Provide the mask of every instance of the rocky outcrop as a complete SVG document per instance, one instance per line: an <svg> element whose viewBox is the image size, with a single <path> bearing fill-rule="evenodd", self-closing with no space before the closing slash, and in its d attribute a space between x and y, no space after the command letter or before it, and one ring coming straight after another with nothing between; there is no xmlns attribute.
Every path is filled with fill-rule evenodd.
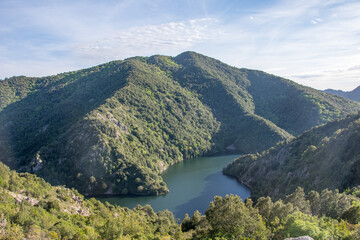
<svg viewBox="0 0 360 240"><path fill-rule="evenodd" d="M293 238L287 238L283 240L315 240L311 237L307 236L303 236L299 237Z"/></svg>

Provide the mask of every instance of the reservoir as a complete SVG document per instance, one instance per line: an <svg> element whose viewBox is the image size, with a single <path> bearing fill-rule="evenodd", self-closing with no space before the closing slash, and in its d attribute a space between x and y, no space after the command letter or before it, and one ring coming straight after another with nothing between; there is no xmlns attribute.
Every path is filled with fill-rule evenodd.
<svg viewBox="0 0 360 240"><path fill-rule="evenodd" d="M119 196L103 197L96 197L102 201L107 201L112 204L116 204L123 207L133 208L138 204L143 205L150 204L155 211L158 211L167 209L173 212L176 218L183 219L186 212L191 216L195 210L199 210L203 214L215 196L224 196L227 194L239 195L243 200L250 197L250 190L246 187L236 181L236 179L230 178L222 174L222 169L240 155L224 155L220 156L202 157L193 159L189 159L169 167L162 175L170 191L168 194L161 196L129 196L123 197Z"/></svg>

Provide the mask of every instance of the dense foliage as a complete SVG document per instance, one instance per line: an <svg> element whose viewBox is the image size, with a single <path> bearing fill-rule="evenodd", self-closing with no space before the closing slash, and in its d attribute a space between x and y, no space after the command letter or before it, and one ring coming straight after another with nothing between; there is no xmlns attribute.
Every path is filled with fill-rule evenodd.
<svg viewBox="0 0 360 240"><path fill-rule="evenodd" d="M244 204L238 196L216 197L203 216L199 212L195 212L192 217L185 216L181 224L182 230L188 234L190 234L192 239L284 239L288 237L310 236L315 239L359 239L360 235L359 217L360 199L353 193L340 193L337 191L324 190L320 193L313 191L305 194L302 188L298 188L295 192L289 195L283 200L279 200L274 203L270 197L260 197L254 205L251 199L247 199ZM357 188L354 192L358 192Z"/></svg>
<svg viewBox="0 0 360 240"><path fill-rule="evenodd" d="M343 119L330 122L322 126L314 128L306 132L295 139L280 144L259 154L253 154L242 156L226 167L223 172L228 175L234 176L252 189L252 196L256 197L265 196L271 196L277 198L282 197L294 191L298 186L302 186L306 191L313 190L321 191L326 188L343 190L360 184L360 150L359 146L360 138L360 114L351 115Z"/></svg>
<svg viewBox="0 0 360 240"><path fill-rule="evenodd" d="M201 100L213 110L215 117L226 124L221 130L226 138L235 133L235 143L241 141L235 146L240 149L242 145L247 145L249 141L258 146L257 150L265 149L277 134L279 138L288 138L288 134L284 130L292 134L297 135L311 128L336 118L343 117L352 112L359 109L360 104L300 85L292 81L256 70L240 69L227 65L217 60L192 52L185 52L174 58L174 61L183 67L172 72L181 85L201 95ZM259 133L252 125L254 121L258 123ZM250 147L243 152L255 151ZM253 137L261 134L261 137ZM248 129L252 129L250 134Z"/></svg>
<svg viewBox="0 0 360 240"><path fill-rule="evenodd" d="M63 187L53 187L42 179L27 173L20 175L14 171L9 171L9 169L0 163L0 239L113 239L168 239L172 238L181 239L182 233L171 212L165 211L155 213L149 205L145 206L139 206L132 210L108 204L104 204L94 199L86 200L75 190L71 190Z"/></svg>
<svg viewBox="0 0 360 240"><path fill-rule="evenodd" d="M245 153L261 151L270 147L280 141L292 138L292 134L298 134L311 127L342 116L354 110L360 110L360 104L302 86L290 81L258 71L234 68L211 58L192 52L187 52L173 58L164 56L138 57L112 62L91 68L42 78L14 77L0 82L0 160L15 169L25 172L34 172L51 183L74 187L80 192L86 194L109 193L148 195L165 194L168 190L160 175L168 166L184 159L217 152L230 151Z"/></svg>
<svg viewBox="0 0 360 240"><path fill-rule="evenodd" d="M161 194L167 191L166 186L159 175L167 166L176 162L203 154L211 149L211 140L213 133L217 131L219 125L208 108L201 103L194 95L169 78L159 69L146 64L139 59L131 59L125 62L114 62L92 69L51 77L46 87L7 107L0 114L0 120L2 124L1 146L3 154L1 160L11 165L17 162L21 169L35 172L52 183L75 187L83 193L110 193Z"/></svg>
<svg viewBox="0 0 360 240"><path fill-rule="evenodd" d="M28 173L17 173L0 163L0 239L169 239L283 239L287 237L295 237L307 235L317 239L358 239L360 235L360 186L350 189L343 193L336 191L323 190L322 192L310 191L306 195L301 187L282 200L274 201L269 197L261 197L254 203L250 198L244 202L237 196L215 197L203 216L198 210L190 218L187 214L180 225L174 218L172 213L166 210L155 213L150 206L137 206L133 210L99 202L93 198L86 200L75 190L71 190L61 186L53 187L40 178Z"/></svg>

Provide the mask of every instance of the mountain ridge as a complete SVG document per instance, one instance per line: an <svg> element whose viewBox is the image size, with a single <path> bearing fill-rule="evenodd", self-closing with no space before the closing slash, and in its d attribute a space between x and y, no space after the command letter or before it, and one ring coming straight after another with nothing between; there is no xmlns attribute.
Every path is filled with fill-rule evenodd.
<svg viewBox="0 0 360 240"><path fill-rule="evenodd" d="M14 77L0 83L0 149L4 154L0 156L0 160L18 170L34 172L51 183L74 187L84 194L112 193L121 194L154 195L165 194L168 190L160 175L162 171L170 165L185 159L232 150L236 152L247 153L265 150L280 141L289 139L307 129L360 109L360 104L342 98L327 94L263 72L232 67L217 60L194 52L186 52L175 57L157 55L150 57L135 57L119 61L114 61L87 69L40 78ZM290 109L289 114L284 118L279 117ZM269 90L264 93L263 86ZM280 122L285 123L279 128Z"/></svg>
<svg viewBox="0 0 360 240"><path fill-rule="evenodd" d="M340 96L354 101L360 102L360 86L359 86L354 89L350 91L344 91L340 90L328 89L324 90L324 92Z"/></svg>

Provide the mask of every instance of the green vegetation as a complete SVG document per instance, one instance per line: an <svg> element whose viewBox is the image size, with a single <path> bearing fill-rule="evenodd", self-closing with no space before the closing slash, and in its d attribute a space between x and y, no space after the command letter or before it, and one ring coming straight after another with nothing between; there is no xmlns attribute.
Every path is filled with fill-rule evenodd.
<svg viewBox="0 0 360 240"><path fill-rule="evenodd" d="M243 70L246 74L248 79L251 81L251 85L248 89L249 93L253 96L255 107L255 113L273 122L279 127L296 136L313 127L337 118L344 117L349 113L353 112L357 107L356 103L307 87L297 84L291 81L258 71L250 70Z"/></svg>
<svg viewBox="0 0 360 240"><path fill-rule="evenodd" d="M94 199L86 200L75 190L71 190L63 187L54 187L47 183L42 179L31 174L25 173L19 174L10 170L0 162L0 239L113 239L168 239L173 238L180 239L182 234L179 226L176 222L171 212L165 211L155 213L149 205L145 206L139 206L132 210L108 204L104 204Z"/></svg>
<svg viewBox="0 0 360 240"><path fill-rule="evenodd" d="M261 197L254 203L250 198L244 202L237 196L215 197L203 216L197 210L191 217L187 214L180 224L175 220L172 213L166 210L155 213L150 206L137 206L133 210L100 202L92 198L87 200L75 190L71 190L61 186L52 186L33 174L10 171L8 167L0 163L0 239L155 239L279 239L308 235L316 239L358 239L360 235L360 186L350 189L343 193L336 191L324 190L320 193L312 190L306 195L301 187L284 199L273 202L270 197Z"/></svg>
<svg viewBox="0 0 360 240"><path fill-rule="evenodd" d="M305 194L302 188L297 188L296 191L289 195L283 200L279 200L274 203L270 197L260 197L254 205L251 199L247 199L244 204L238 196L215 197L214 202L211 203L204 216L196 211L192 217L186 216L181 223L182 230L191 235L193 239L283 239L289 237L297 237L307 235L315 239L358 239L360 227L359 222L359 212L353 209L358 209L360 199L352 193L340 193L337 191L324 190L320 193L313 191Z"/></svg>
<svg viewBox="0 0 360 240"><path fill-rule="evenodd" d="M174 61L183 67L175 70L173 74L178 82L185 88L190 90L199 96L201 101L211 108L214 115L221 123L220 131L214 135L214 139L219 152L225 149L236 150L243 153L253 152L266 149L279 141L291 138L291 135L262 116L254 114L255 105L251 94L247 90L251 83L240 69L231 67L216 60L202 55L191 52L186 52L174 58Z"/></svg>
<svg viewBox="0 0 360 240"><path fill-rule="evenodd" d="M234 176L242 182L250 187L254 198L262 196L271 196L275 198L283 197L292 192L299 186L303 187L306 191L315 190L320 191L324 188L345 190L349 187L353 187L360 184L360 172L359 165L360 149L358 144L360 141L360 114L351 115L343 119L330 122L322 126L314 128L306 132L295 139L280 144L259 154L251 154L240 157L226 167L223 172L228 175Z"/></svg>
<svg viewBox="0 0 360 240"><path fill-rule="evenodd" d="M91 68L42 78L14 77L0 82L0 160L14 169L24 172L33 172L52 184L73 187L83 194L115 193L120 194L157 195L166 193L168 190L160 175L168 166L184 159L226 151L245 153L255 152L264 150L283 140L287 140L309 128L360 109L360 104L305 87L284 79L258 71L234 68L208 57L192 52L186 52L174 58L164 56L138 57L112 62Z"/></svg>
<svg viewBox="0 0 360 240"><path fill-rule="evenodd" d="M19 158L18 169L35 172L54 184L63 184L76 188L83 193L129 193L145 195L166 193L167 189L159 174L169 165L184 159L201 155L210 150L212 145L211 139L213 134L218 129L219 125L208 108L201 103L193 94L180 87L177 83L171 80L159 69L146 64L138 59L131 59L124 62L114 62L83 71L50 77L51 82L46 87L7 107L0 114L0 120L3 127L1 136L3 156L1 160L12 166Z"/></svg>

